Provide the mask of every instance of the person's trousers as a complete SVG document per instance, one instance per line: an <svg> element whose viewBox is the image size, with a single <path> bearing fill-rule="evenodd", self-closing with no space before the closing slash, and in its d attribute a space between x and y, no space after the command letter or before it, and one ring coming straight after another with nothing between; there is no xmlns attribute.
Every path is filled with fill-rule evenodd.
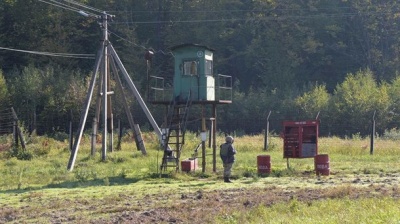
<svg viewBox="0 0 400 224"><path fill-rule="evenodd" d="M233 163L225 163L223 164L224 170L224 178L230 178L231 174L231 170L232 170Z"/></svg>

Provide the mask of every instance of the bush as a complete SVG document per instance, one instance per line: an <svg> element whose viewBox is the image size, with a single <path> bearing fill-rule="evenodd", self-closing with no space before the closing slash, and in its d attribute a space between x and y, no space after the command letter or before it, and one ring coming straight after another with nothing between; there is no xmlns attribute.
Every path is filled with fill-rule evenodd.
<svg viewBox="0 0 400 224"><path fill-rule="evenodd" d="M382 137L383 139L394 140L400 140L400 130L397 129L397 128L393 128L389 130L385 130Z"/></svg>
<svg viewBox="0 0 400 224"><path fill-rule="evenodd" d="M55 140L63 142L66 140L69 140L69 134L64 132L55 132L51 137Z"/></svg>
<svg viewBox="0 0 400 224"><path fill-rule="evenodd" d="M33 154L32 153L25 150L23 150L19 148L13 148L8 151L7 156L9 158L15 157L16 158L19 160L31 160L33 158Z"/></svg>

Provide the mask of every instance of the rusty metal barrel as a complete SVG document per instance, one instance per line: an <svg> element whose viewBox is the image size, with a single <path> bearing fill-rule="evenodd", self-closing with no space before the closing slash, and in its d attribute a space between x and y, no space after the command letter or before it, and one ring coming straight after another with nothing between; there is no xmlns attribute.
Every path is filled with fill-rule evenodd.
<svg viewBox="0 0 400 224"><path fill-rule="evenodd" d="M314 157L315 165L316 176L317 175L323 175L327 176L330 175L330 162L328 154L319 154Z"/></svg>
<svg viewBox="0 0 400 224"><path fill-rule="evenodd" d="M270 174L271 172L271 160L270 155L258 155L257 158L257 168L258 174Z"/></svg>

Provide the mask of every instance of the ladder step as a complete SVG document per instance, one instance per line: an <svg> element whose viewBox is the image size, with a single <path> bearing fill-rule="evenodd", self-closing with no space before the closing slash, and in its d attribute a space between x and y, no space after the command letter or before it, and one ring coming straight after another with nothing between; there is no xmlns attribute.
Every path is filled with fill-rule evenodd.
<svg viewBox="0 0 400 224"><path fill-rule="evenodd" d="M177 167L177 165L166 165L163 167Z"/></svg>
<svg viewBox="0 0 400 224"><path fill-rule="evenodd" d="M186 126L188 119L189 110L191 105L191 98L189 98L184 102L172 101L168 109L167 120L167 124L169 131L166 140L166 144L176 149L170 149L164 152L164 156L161 168L165 170L169 167L174 167L177 169L179 168L179 164L180 158L169 158L170 156L179 155L182 150L184 142L184 137Z"/></svg>
<svg viewBox="0 0 400 224"><path fill-rule="evenodd" d="M181 136L170 136L168 140L168 143L173 143L171 142L177 143L176 139L178 139L175 137L183 137ZM183 141L183 138L178 138L181 140L179 142Z"/></svg>
<svg viewBox="0 0 400 224"><path fill-rule="evenodd" d="M167 137L169 137L169 139L178 137L182 137L184 136L180 134L176 135L178 134L171 134Z"/></svg>

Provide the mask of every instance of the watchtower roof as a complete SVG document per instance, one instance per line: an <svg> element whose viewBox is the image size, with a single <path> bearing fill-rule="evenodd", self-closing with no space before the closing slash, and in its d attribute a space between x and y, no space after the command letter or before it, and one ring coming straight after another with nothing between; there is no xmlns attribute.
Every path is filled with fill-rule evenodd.
<svg viewBox="0 0 400 224"><path fill-rule="evenodd" d="M210 51L215 51L215 49L213 49L207 46L198 44L189 43L185 43L183 44L177 45L170 48L173 51L180 48L191 47L189 46L196 47L204 48Z"/></svg>

